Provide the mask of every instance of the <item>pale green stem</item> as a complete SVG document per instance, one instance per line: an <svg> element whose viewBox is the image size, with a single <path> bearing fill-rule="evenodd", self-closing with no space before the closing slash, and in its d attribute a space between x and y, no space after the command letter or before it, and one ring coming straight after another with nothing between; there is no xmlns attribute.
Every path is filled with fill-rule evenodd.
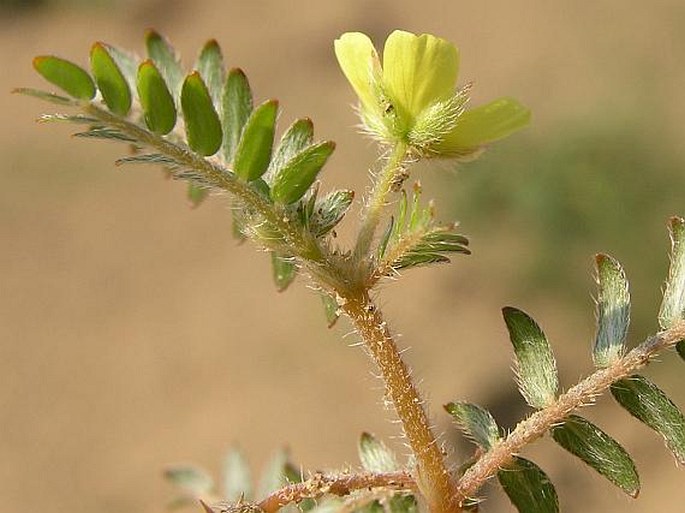
<svg viewBox="0 0 685 513"><path fill-rule="evenodd" d="M403 142L397 142L393 148L371 191L363 216L362 223L357 239L354 254L357 259L365 257L368 253L378 225L381 219L383 209L386 205L388 196L397 186L397 182L401 179L408 150L407 144Z"/></svg>

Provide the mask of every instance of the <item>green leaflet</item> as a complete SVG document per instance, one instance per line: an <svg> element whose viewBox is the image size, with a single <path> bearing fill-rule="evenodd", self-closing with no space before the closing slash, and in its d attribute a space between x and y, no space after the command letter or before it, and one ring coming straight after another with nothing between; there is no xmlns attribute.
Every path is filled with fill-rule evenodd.
<svg viewBox="0 0 685 513"><path fill-rule="evenodd" d="M225 457L223 465L223 498L231 502L237 502L241 497L247 500L252 500L252 494L251 473L243 454L236 448L232 448Z"/></svg>
<svg viewBox="0 0 685 513"><path fill-rule="evenodd" d="M630 321L630 296L628 282L621 265L609 255L598 254L595 259L598 286L597 309L597 331L593 349L593 361L597 367L607 367L620 358L625 350L625 343Z"/></svg>
<svg viewBox="0 0 685 513"><path fill-rule="evenodd" d="M249 182L261 177L267 169L271 159L278 104L277 100L270 100L257 107L249 117L242 133L233 161L234 172L242 179Z"/></svg>
<svg viewBox="0 0 685 513"><path fill-rule="evenodd" d="M571 415L560 424L555 426L551 430L552 437L560 446L579 458L626 493L634 498L638 496L640 489L640 481L634 462L621 445L599 428L582 417L575 415Z"/></svg>
<svg viewBox="0 0 685 513"><path fill-rule="evenodd" d="M331 231L334 227L338 225L345 215L351 205L354 198L354 192L350 190L338 190L332 192L314 204L314 208L308 220L309 228L316 237L322 237Z"/></svg>
<svg viewBox="0 0 685 513"><path fill-rule="evenodd" d="M214 483L210 475L202 469L190 465L186 466L177 466L166 469L164 473L165 478L184 492L195 497L207 494L213 489Z"/></svg>
<svg viewBox="0 0 685 513"><path fill-rule="evenodd" d="M481 448L488 450L500 439L499 427L489 411L477 405L465 402L452 402L445 405L445 409L453 418L462 432L471 440Z"/></svg>
<svg viewBox="0 0 685 513"><path fill-rule="evenodd" d="M87 72L79 66L69 61L53 56L38 56L33 59L33 68L48 81L61 89L74 98L85 100L91 100L95 95L96 91L94 81ZM26 94L26 90L17 90Z"/></svg>
<svg viewBox="0 0 685 513"><path fill-rule="evenodd" d="M320 295L324 309L324 313L328 324L328 328L331 328L335 325L341 314L340 307L338 303L335 298L326 293L321 293Z"/></svg>
<svg viewBox="0 0 685 513"><path fill-rule="evenodd" d="M174 98L178 98L184 81L184 75L180 61L170 43L158 33L153 30L148 30L145 35L145 41L148 57L153 61L164 77Z"/></svg>
<svg viewBox="0 0 685 513"><path fill-rule="evenodd" d="M253 110L253 100L251 91L248 80L242 70L238 69L231 69L228 74L223 91L222 98L222 122L224 133L222 152L225 161L229 163L233 161L236 150L239 144L242 132L249 117Z"/></svg>
<svg viewBox="0 0 685 513"><path fill-rule="evenodd" d="M671 327L675 322L684 318L685 314L685 219L678 217L672 217L669 221L669 232L671 241L670 264L669 273L658 317L660 326L664 329Z"/></svg>
<svg viewBox="0 0 685 513"><path fill-rule="evenodd" d="M196 61L195 68L201 75L216 107L218 111L220 107L226 72L225 70L223 57L221 49L216 40L212 39L204 45Z"/></svg>
<svg viewBox="0 0 685 513"><path fill-rule="evenodd" d="M187 197L191 207L195 208L199 206L206 198L209 194L209 190L206 188L189 181L187 189Z"/></svg>
<svg viewBox="0 0 685 513"><path fill-rule="evenodd" d="M212 100L200 74L196 71L187 76L183 84L181 95L181 103L188 142L191 149L204 156L211 156L219 150L222 140L222 131L219 118L213 105Z"/></svg>
<svg viewBox="0 0 685 513"><path fill-rule="evenodd" d="M399 468L395 455L390 451L384 443L368 433L363 433L360 438L358 446L359 457L363 468L367 471L376 473L391 472L398 470Z"/></svg>
<svg viewBox="0 0 685 513"><path fill-rule="evenodd" d="M151 60L147 60L141 64L138 71L137 88L140 101L143 111L146 124L150 130L158 134L164 135L170 132L175 126L177 113L174 100L161 74Z"/></svg>
<svg viewBox="0 0 685 513"><path fill-rule="evenodd" d="M282 137L275 151L269 167L269 174L273 175L279 171L297 154L312 144L313 140L313 123L309 118L297 119L286 131Z"/></svg>
<svg viewBox="0 0 685 513"><path fill-rule="evenodd" d="M292 258L280 255L275 252L271 252L272 266L272 272L273 278L279 292L285 291L294 280L297 274L298 270L296 265Z"/></svg>
<svg viewBox="0 0 685 513"><path fill-rule="evenodd" d="M528 403L535 408L543 408L552 403L555 399L558 388L558 381L556 363L550 346L544 333L534 320L523 311L510 307L505 307L502 311L505 322L507 326L516 357L515 368L520 391Z"/></svg>
<svg viewBox="0 0 685 513"><path fill-rule="evenodd" d="M110 54L107 46L103 43L95 43L91 49L90 58L91 66L94 77L106 105L112 112L121 116L126 116L131 109L132 101L132 97L130 88L126 79L113 58Z"/></svg>
<svg viewBox="0 0 685 513"><path fill-rule="evenodd" d="M272 196L274 201L289 205L302 198L316 178L335 148L335 144L331 141L325 141L320 143L312 145L293 156L274 176L272 187Z"/></svg>
<svg viewBox="0 0 685 513"><path fill-rule="evenodd" d="M638 375L634 375L628 378L620 380L612 384L610 390L615 399L632 415L644 423L662 436L667 446L672 452L677 461L681 464L685 464L685 417L675 404L654 384L645 377Z"/></svg>
<svg viewBox="0 0 685 513"><path fill-rule="evenodd" d="M498 472L497 477L502 487L512 503L520 513L557 513L559 509L558 499L555 488L545 473L535 463L520 457L514 457L513 462Z"/></svg>

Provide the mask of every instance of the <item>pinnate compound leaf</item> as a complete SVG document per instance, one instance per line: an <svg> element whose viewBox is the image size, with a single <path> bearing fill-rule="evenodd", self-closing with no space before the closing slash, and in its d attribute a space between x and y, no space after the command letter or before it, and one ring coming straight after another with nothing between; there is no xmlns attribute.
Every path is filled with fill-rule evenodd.
<svg viewBox="0 0 685 513"><path fill-rule="evenodd" d="M147 60L141 64L138 71L137 88L140 101L143 111L146 124L149 129L158 134L164 135L170 132L175 126L177 113L174 100L161 74L151 60Z"/></svg>
<svg viewBox="0 0 685 513"><path fill-rule="evenodd" d="M544 333L531 317L521 310L511 307L505 307L502 312L515 353L515 369L520 390L528 404L536 408L543 408L552 403L555 399L558 388L558 380L556 364L551 348Z"/></svg>
<svg viewBox="0 0 685 513"><path fill-rule="evenodd" d="M220 121L208 91L199 73L194 72L187 76L183 84L181 95L181 104L184 118L188 144L191 149L204 156L211 156L219 150L222 140L222 131Z"/></svg>
<svg viewBox="0 0 685 513"><path fill-rule="evenodd" d="M281 170L293 157L312 144L314 131L312 121L307 118L295 120L283 135L275 151L269 167L269 174L273 175Z"/></svg>
<svg viewBox="0 0 685 513"><path fill-rule="evenodd" d="M272 270L273 278L279 292L284 292L294 280L297 275L298 270L294 260L290 257L280 255L275 252L271 252L272 264Z"/></svg>
<svg viewBox="0 0 685 513"><path fill-rule="evenodd" d="M210 475L205 471L197 467L188 465L184 465L167 468L164 473L165 478L185 493L197 497L211 492L214 486L214 483Z"/></svg>
<svg viewBox="0 0 685 513"><path fill-rule="evenodd" d="M670 265L669 273L658 317L660 326L664 329L671 327L675 322L685 317L685 219L678 217L672 217L669 222L669 231L671 242Z"/></svg>
<svg viewBox="0 0 685 513"><path fill-rule="evenodd" d="M497 478L505 492L519 513L557 513L559 509L558 499L556 491L546 474L535 463L520 457L514 457L513 462L497 473Z"/></svg>
<svg viewBox="0 0 685 513"><path fill-rule="evenodd" d="M335 143L330 140L310 146L294 156L275 175L272 187L272 196L275 201L285 204L291 204L302 198L316 178L335 148Z"/></svg>
<svg viewBox="0 0 685 513"><path fill-rule="evenodd" d="M562 447L579 458L626 493L634 498L638 496L640 489L640 481L634 462L621 445L599 428L582 417L575 415L571 415L562 422L551 429L552 438Z"/></svg>
<svg viewBox="0 0 685 513"><path fill-rule="evenodd" d="M52 56L38 56L33 59L34 69L49 82L58 87L72 97L83 100L91 100L95 95L96 91L94 81L87 72L79 66L67 60ZM17 91L27 94L25 89Z"/></svg>
<svg viewBox="0 0 685 513"><path fill-rule="evenodd" d="M154 30L148 30L145 36L145 41L148 57L153 61L164 77L167 84L174 98L178 98L180 94L182 85L184 81L184 73L179 59L174 49L166 39Z"/></svg>
<svg viewBox="0 0 685 513"><path fill-rule="evenodd" d="M98 42L92 46L90 56L91 68L96 82L105 103L112 112L121 116L126 116L131 109L132 101L131 91L128 83L122 72L111 55L107 46L103 43Z"/></svg>
<svg viewBox="0 0 685 513"><path fill-rule="evenodd" d="M251 473L248 465L242 453L236 448L232 448L225 457L223 465L223 497L230 502L237 502L241 497L247 500L252 500L252 488Z"/></svg>
<svg viewBox="0 0 685 513"><path fill-rule="evenodd" d="M488 450L500 439L499 427L489 411L477 405L465 402L452 402L445 405L445 409L453 418L456 422L460 430L471 440L481 448Z"/></svg>
<svg viewBox="0 0 685 513"><path fill-rule="evenodd" d="M278 102L273 99L260 105L252 112L245 125L234 157L233 164L234 172L242 179L249 182L261 177L267 169L271 159L276 119L278 110Z"/></svg>
<svg viewBox="0 0 685 513"><path fill-rule="evenodd" d="M622 268L618 261L607 255L600 254L595 257L596 269L596 277L598 285L597 310L597 331L593 349L593 359L596 367L607 367L624 355L626 339L630 321L630 297L628 281Z"/></svg>
<svg viewBox="0 0 685 513"><path fill-rule="evenodd" d="M239 144L242 132L248 119L253 111L253 99L248 80L242 70L238 69L231 69L228 74L224 87L222 97L222 122L224 133L222 152L225 161L230 163L234 159L236 150Z"/></svg>
<svg viewBox="0 0 685 513"><path fill-rule="evenodd" d="M322 237L331 231L334 227L338 225L345 215L351 205L354 198L354 192L350 190L337 190L329 194L319 201L315 203L314 210L309 220L309 226L312 233L317 237Z"/></svg>
<svg viewBox="0 0 685 513"><path fill-rule="evenodd" d="M370 434L365 432L361 435L358 447L359 456L362 466L366 471L377 473L392 472L398 470L399 466L395 456L384 443Z"/></svg>
<svg viewBox="0 0 685 513"><path fill-rule="evenodd" d="M676 459L681 464L685 464L685 417L675 404L654 384L643 376L635 375L612 383L610 390L615 399L632 415L661 435Z"/></svg>
<svg viewBox="0 0 685 513"><path fill-rule="evenodd" d="M212 39L204 45L198 57L195 67L202 77L212 98L215 106L219 109L226 75L222 51L217 41Z"/></svg>

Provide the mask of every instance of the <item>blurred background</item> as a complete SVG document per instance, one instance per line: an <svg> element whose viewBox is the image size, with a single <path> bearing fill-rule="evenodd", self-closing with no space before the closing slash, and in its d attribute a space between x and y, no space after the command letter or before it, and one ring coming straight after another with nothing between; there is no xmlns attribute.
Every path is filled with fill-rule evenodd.
<svg viewBox="0 0 685 513"><path fill-rule="evenodd" d="M312 116L319 137L336 139L339 147L326 171L323 186L365 187L378 154L372 144L355 134L354 98L334 59L331 42L344 31L364 30L380 45L393 28L434 33L455 42L461 49L461 83L474 81L474 105L502 95L513 95L532 108L535 117L530 129L492 148L479 161L456 168L445 165L417 170L428 197L438 197L438 217L460 220L475 253L444 267L408 272L402 281L385 286L380 300L427 395L435 422L463 459L467 451L440 405L462 398L489 407L506 427L528 412L512 382L510 347L499 308L512 304L532 314L547 332L557 354L562 382L568 387L591 370L589 347L594 333L592 254L608 251L625 265L634 294L632 344L655 331L661 284L667 271L667 217L685 213L684 95L685 5L681 0L656 0L651 2L508 0L486 2L349 0L345 2L178 0L1 0L0 5L0 109L5 120L0 135L3 186L0 195L0 511L163 512L173 492L160 476L167 464L190 461L216 471L228 447L240 445L256 471L282 446L290 447L294 460L310 471L357 465L356 442L362 430L371 431L405 454L390 412L381 410L381 386L363 352L346 346L356 341L345 322L327 331L318 299L301 281L279 296L272 285L268 257L232 240L227 202L213 197L197 210L187 209L184 188L150 167L115 169L121 146L70 139L71 127L38 125L33 121L52 106L8 93L16 86L46 87L30 66L34 54L55 53L86 65L90 43L100 40L142 52L144 29L153 27L170 37L189 64L207 38L219 40L229 65L245 69L258 99L280 98L282 128L298 117ZM526 449L525 454L540 464L556 484L564 512L682 512L684 475L658 438L605 398L584 413L623 443L634 456L644 480L641 498L632 501L546 440ZM646 371L680 406L685 408L684 363L670 353ZM493 487L483 511L510 511L505 498Z"/></svg>

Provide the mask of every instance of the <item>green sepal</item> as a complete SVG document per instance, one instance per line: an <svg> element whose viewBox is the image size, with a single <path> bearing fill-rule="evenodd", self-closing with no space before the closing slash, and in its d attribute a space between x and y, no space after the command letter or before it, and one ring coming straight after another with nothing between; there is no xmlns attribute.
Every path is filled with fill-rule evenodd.
<svg viewBox="0 0 685 513"><path fill-rule="evenodd" d="M328 233L339 224L349 209L354 198L354 191L348 190L338 190L330 193L319 201L315 203L312 214L309 219L309 230L317 237L322 237Z"/></svg>
<svg viewBox="0 0 685 513"><path fill-rule="evenodd" d="M255 180L263 175L268 168L271 158L278 105L277 100L270 100L260 105L252 112L245 125L233 160L233 169L236 175L248 182Z"/></svg>
<svg viewBox="0 0 685 513"><path fill-rule="evenodd" d="M145 35L145 42L148 58L152 60L164 77L167 84L175 99L179 97L184 79L183 69L179 59L174 49L168 41L156 31L152 30L148 30Z"/></svg>
<svg viewBox="0 0 685 513"><path fill-rule="evenodd" d="M335 143L331 141L325 141L308 147L291 158L274 176L272 187L272 196L274 201L286 204L291 204L302 198L316 178L335 148Z"/></svg>
<svg viewBox="0 0 685 513"><path fill-rule="evenodd" d="M570 415L561 423L555 426L551 430L552 437L559 445L577 457L632 497L636 498L640 491L640 480L633 460L620 444L598 427L582 417L575 415Z"/></svg>
<svg viewBox="0 0 685 513"><path fill-rule="evenodd" d="M628 378L622 379L612 384L610 388L612 394L619 404L633 416L651 428L663 437L666 445L680 464L685 464L685 417L675 404L654 384L643 376L633 375Z"/></svg>
<svg viewBox="0 0 685 513"><path fill-rule="evenodd" d="M90 100L95 97L96 89L93 80L87 72L79 66L67 60L53 56L38 56L33 59L33 66L35 70L49 82L58 87L74 98L85 100Z"/></svg>
<svg viewBox="0 0 685 513"><path fill-rule="evenodd" d="M685 360L685 340L682 340L676 344L676 350L680 357L684 360Z"/></svg>
<svg viewBox="0 0 685 513"><path fill-rule="evenodd" d="M206 199L209 194L209 190L206 188L189 181L186 195L191 207L196 208Z"/></svg>
<svg viewBox="0 0 685 513"><path fill-rule="evenodd" d="M248 80L242 70L238 69L231 69L227 76L222 96L222 121L224 132L222 152L225 161L229 163L233 161L245 125L253 110L253 98Z"/></svg>
<svg viewBox="0 0 685 513"><path fill-rule="evenodd" d="M595 256L596 276L598 286L597 309L597 331L593 349L593 360L596 366L602 368L607 367L623 356L625 349L625 343L630 322L630 297L628 281L624 271L619 262L607 255L599 254Z"/></svg>
<svg viewBox="0 0 685 513"><path fill-rule="evenodd" d="M658 317L661 328L665 329L669 328L677 321L685 318L685 219L673 216L669 221L669 232L671 241L670 264L669 273Z"/></svg>
<svg viewBox="0 0 685 513"><path fill-rule="evenodd" d="M555 359L550 346L544 333L534 320L524 312L512 307L505 307L502 311L503 315L515 353L515 368L519 389L529 405L535 408L544 408L555 400L558 388L558 379Z"/></svg>
<svg viewBox="0 0 685 513"><path fill-rule="evenodd" d="M219 149L222 141L222 131L219 117L213 105L212 100L199 72L195 71L187 76L183 84L181 95L181 104L184 118L188 144L191 149L204 156L214 155Z"/></svg>
<svg viewBox="0 0 685 513"><path fill-rule="evenodd" d="M273 155L269 168L269 174L273 175L278 172L297 154L312 144L314 131L312 122L308 117L294 121L283 135Z"/></svg>
<svg viewBox="0 0 685 513"><path fill-rule="evenodd" d="M465 402L451 402L444 406L445 410L451 415L456 422L459 428L470 440L483 449L488 450L500 439L500 434L499 427L489 411L477 405Z"/></svg>
<svg viewBox="0 0 685 513"><path fill-rule="evenodd" d="M379 440L369 433L366 432L361 435L358 446L358 453L362 466L366 471L376 473L393 472L399 469L399 465L395 456L382 441Z"/></svg>
<svg viewBox="0 0 685 513"><path fill-rule="evenodd" d="M174 127L176 122L177 114L174 100L160 72L151 60L147 60L140 65L138 71L137 88L140 101L143 111L146 124L149 129L158 134L164 135L170 132Z"/></svg>
<svg viewBox="0 0 685 513"><path fill-rule="evenodd" d="M284 292L294 280L297 275L298 269L292 258L280 255L275 252L271 252L272 266L272 272L273 278L279 292Z"/></svg>
<svg viewBox="0 0 685 513"><path fill-rule="evenodd" d="M181 466L176 466L168 468L164 471L164 477L186 494L196 497L205 495L212 491L214 487L214 482L210 475L202 469L194 466L186 465Z"/></svg>
<svg viewBox="0 0 685 513"><path fill-rule="evenodd" d="M558 497L555 488L545 473L534 463L523 458L515 456L512 463L497 472L497 478L508 497L519 513L558 513L559 509Z"/></svg>
<svg viewBox="0 0 685 513"><path fill-rule="evenodd" d="M98 42L93 45L91 49L90 58L91 68L96 82L105 103L110 110L114 113L121 116L126 116L131 109L132 101L132 97L131 90L125 77L114 59L111 55L107 46L103 43Z"/></svg>
<svg viewBox="0 0 685 513"><path fill-rule="evenodd" d="M213 100L215 106L219 109L226 75L223 56L220 46L216 40L212 39L207 42L203 47L196 62L195 67L202 77Z"/></svg>
<svg viewBox="0 0 685 513"><path fill-rule="evenodd" d="M223 469L222 497L228 501L237 503L239 499L252 500L252 482L251 473L247 463L240 450L236 448L232 448L227 454L224 460Z"/></svg>

